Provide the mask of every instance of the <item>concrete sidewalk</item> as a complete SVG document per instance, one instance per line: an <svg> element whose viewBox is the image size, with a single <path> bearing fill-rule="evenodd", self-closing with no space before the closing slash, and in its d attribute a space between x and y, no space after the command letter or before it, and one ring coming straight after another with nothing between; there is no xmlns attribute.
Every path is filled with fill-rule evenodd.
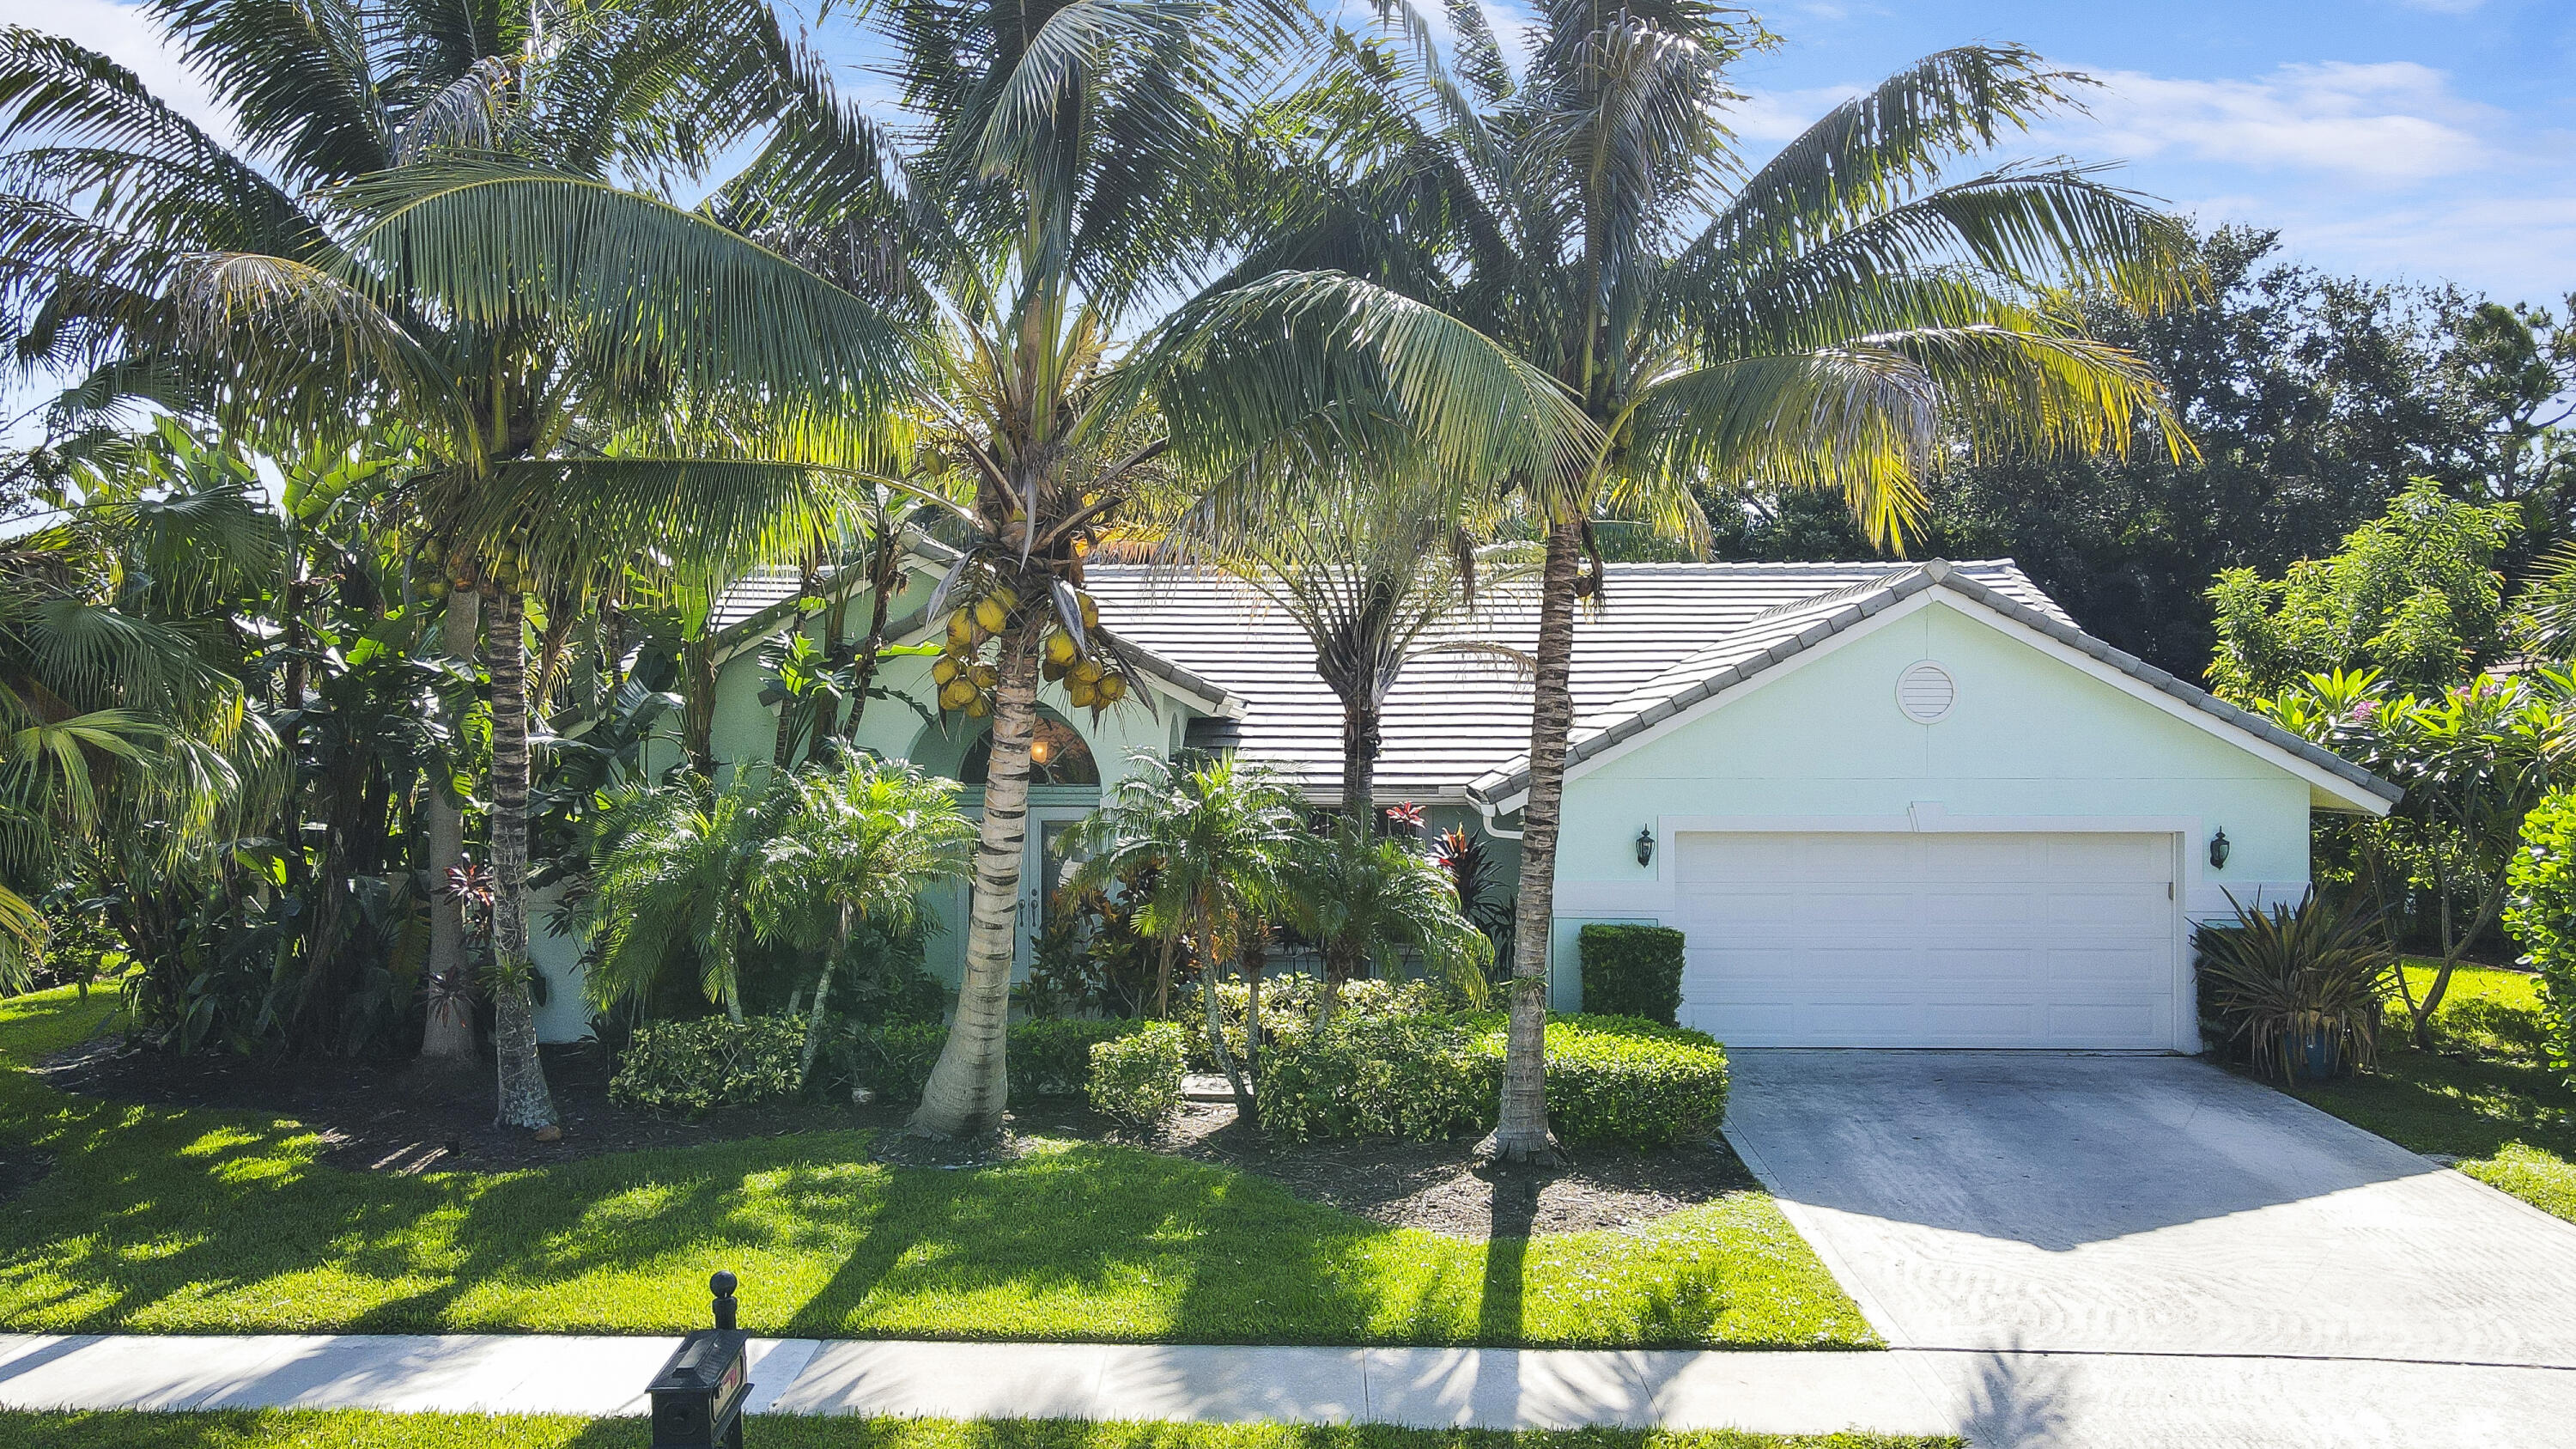
<svg viewBox="0 0 2576 1449"><path fill-rule="evenodd" d="M2084 1444L2094 1449L2280 1445L2501 1446L2556 1444L2576 1415L2576 1370L2319 1358L1982 1351L1803 1352L1555 1351L935 1343L890 1341L755 1340L753 1413L1338 1423L1362 1421L1429 1427L1543 1428L1594 1425L1816 1433L1845 1429L1964 1434L1981 1446ZM642 1413L641 1388L677 1342L676 1338L541 1336L307 1336L215 1337L0 1337L0 1407L191 1409L270 1407L613 1415Z"/></svg>

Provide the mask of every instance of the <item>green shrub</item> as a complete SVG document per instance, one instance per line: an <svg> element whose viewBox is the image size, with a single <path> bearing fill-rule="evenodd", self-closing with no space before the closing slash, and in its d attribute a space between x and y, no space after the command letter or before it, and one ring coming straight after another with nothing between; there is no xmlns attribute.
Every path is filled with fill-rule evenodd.
<svg viewBox="0 0 2576 1449"><path fill-rule="evenodd" d="M1373 1017L1423 1015L1455 1010L1459 1002L1443 984L1422 978L1398 982L1366 979L1343 982L1336 996L1336 1016ZM1312 974L1281 974L1263 980L1262 1012L1268 1037L1313 1021L1321 1005L1321 978ZM1217 1070L1204 1030L1204 1009L1197 984L1175 993L1174 1020L1188 1024L1191 1069L1205 1073ZM1228 1046L1240 1063L1245 1057L1249 988L1238 978L1219 983L1219 1007Z"/></svg>
<svg viewBox="0 0 2576 1449"><path fill-rule="evenodd" d="M1145 1023L1122 1019L1031 1018L1008 1027L1007 1066L1009 1095L1015 1100L1082 1095L1090 1072L1093 1046L1136 1032ZM872 1090L880 1100L895 1102L917 1100L946 1041L948 1027L938 1022L897 1021L854 1028L847 1039L844 1071L850 1083Z"/></svg>
<svg viewBox="0 0 2576 1449"><path fill-rule="evenodd" d="M1013 1098L1083 1096L1096 1059L1095 1047L1139 1033L1148 1023L1127 1019L1031 1018L1010 1026L1008 1049L1009 1091Z"/></svg>
<svg viewBox="0 0 2576 1449"><path fill-rule="evenodd" d="M611 1101L623 1106L695 1116L719 1107L748 1106L797 1094L805 1024L801 1015L754 1016L738 1024L722 1016L652 1023L639 1028L620 1058L607 1090Z"/></svg>
<svg viewBox="0 0 2576 1449"><path fill-rule="evenodd" d="M2576 1067L2576 791L2560 790L2549 794L2525 816L2518 848L2508 869L2510 899L2504 914L2505 927L2525 949L2522 961L2540 976L2540 1004L2549 1058L2558 1068Z"/></svg>
<svg viewBox="0 0 2576 1449"><path fill-rule="evenodd" d="M1257 1101L1261 1125L1274 1138L1290 1144L1320 1139L1383 1138L1430 1140L1469 1133L1494 1120L1500 1079L1498 1059L1493 1070L1472 1049L1476 1033L1456 1016L1344 1016L1320 1028L1302 1018L1278 1028L1264 1057Z"/></svg>
<svg viewBox="0 0 2576 1449"><path fill-rule="evenodd" d="M1159 1021L1142 1023L1136 1030L1091 1044L1084 1094L1094 1110L1139 1125L1159 1124L1179 1107L1187 1065L1186 1044L1188 1034L1177 1022Z"/></svg>
<svg viewBox="0 0 2576 1449"><path fill-rule="evenodd" d="M1320 1030L1304 1022L1279 1034L1266 1060L1259 1108L1264 1129L1286 1143L1335 1138L1433 1139L1481 1133L1495 1124L1505 1047L1505 1019L1495 1012L1470 1015L1340 1019ZM1713 1136L1722 1118L1729 1081L1723 1049L1704 1034L1632 1018L1586 1014L1551 1018L1546 1037L1549 1108L1553 1127L1568 1141L1607 1141L1648 1149Z"/></svg>
<svg viewBox="0 0 2576 1449"><path fill-rule="evenodd" d="M1684 960L1685 935L1679 930L1653 925L1593 924L1582 927L1579 934L1582 1003L1585 1013L1637 1017L1667 1026L1676 1025Z"/></svg>

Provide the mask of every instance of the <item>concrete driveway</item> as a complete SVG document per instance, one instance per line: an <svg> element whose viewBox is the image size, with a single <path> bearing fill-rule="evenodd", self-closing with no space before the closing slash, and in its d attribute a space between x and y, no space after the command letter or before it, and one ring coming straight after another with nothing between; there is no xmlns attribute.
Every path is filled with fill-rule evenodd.
<svg viewBox="0 0 2576 1449"><path fill-rule="evenodd" d="M1739 1051L1726 1133L1885 1335L1957 1402L1981 1443L2539 1444L2576 1441L2576 1228L2283 1095L2193 1059L2002 1052Z"/></svg>

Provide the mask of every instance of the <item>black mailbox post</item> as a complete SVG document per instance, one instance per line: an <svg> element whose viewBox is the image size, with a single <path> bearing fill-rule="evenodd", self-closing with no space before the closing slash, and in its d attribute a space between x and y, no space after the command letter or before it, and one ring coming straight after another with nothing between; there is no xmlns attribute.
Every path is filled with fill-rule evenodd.
<svg viewBox="0 0 2576 1449"><path fill-rule="evenodd" d="M747 1334L736 1329L735 1274L719 1271L711 1279L715 1328L690 1332L650 1385L652 1449L743 1449L742 1407L752 1385L747 1376Z"/></svg>

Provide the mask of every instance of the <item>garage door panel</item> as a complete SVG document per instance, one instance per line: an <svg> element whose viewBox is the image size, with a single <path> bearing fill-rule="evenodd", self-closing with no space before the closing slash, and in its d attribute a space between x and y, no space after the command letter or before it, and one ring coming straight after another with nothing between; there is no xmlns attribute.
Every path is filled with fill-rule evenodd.
<svg viewBox="0 0 2576 1449"><path fill-rule="evenodd" d="M2036 948L1960 946L1928 948L1922 952L1923 971L1915 978L1927 994L1939 987L1972 984L1990 988L2011 987L2035 993L2044 987L2052 974L2047 951Z"/></svg>
<svg viewBox="0 0 2576 1449"><path fill-rule="evenodd" d="M1686 937L1682 1019L1739 1045L2164 1048L2174 1046L2178 920L2171 887L2172 837L2148 834L1744 833L1684 833L1676 839L1676 887Z"/></svg>
<svg viewBox="0 0 2576 1449"><path fill-rule="evenodd" d="M2016 888L1975 890L1963 888L1957 891L1934 893L1922 898L1921 922L1933 928L2005 929L2026 927L2041 921L2047 902L2028 890Z"/></svg>
<svg viewBox="0 0 2576 1449"><path fill-rule="evenodd" d="M2166 1044L2171 1024L2165 1011L2153 1007L2105 1005L2092 1006L2060 1005L2048 1008L2048 1029L2053 1045L2152 1049Z"/></svg>

